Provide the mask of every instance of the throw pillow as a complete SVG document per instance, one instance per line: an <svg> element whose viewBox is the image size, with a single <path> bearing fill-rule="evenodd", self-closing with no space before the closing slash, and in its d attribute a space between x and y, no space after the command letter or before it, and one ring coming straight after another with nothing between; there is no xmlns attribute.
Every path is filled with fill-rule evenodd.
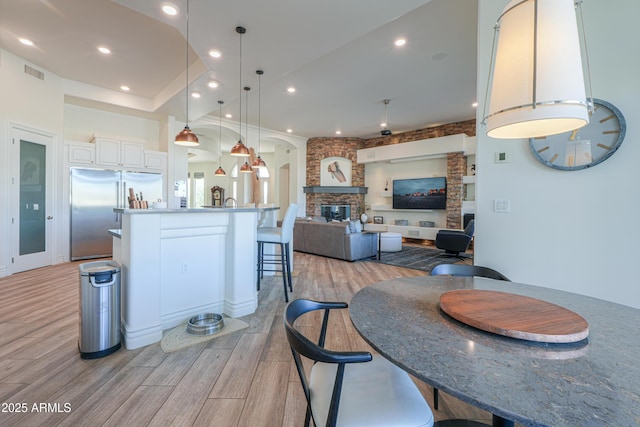
<svg viewBox="0 0 640 427"><path fill-rule="evenodd" d="M363 226L360 220L356 220L354 223L355 232L359 232L358 233L362 232L363 228Z"/></svg>

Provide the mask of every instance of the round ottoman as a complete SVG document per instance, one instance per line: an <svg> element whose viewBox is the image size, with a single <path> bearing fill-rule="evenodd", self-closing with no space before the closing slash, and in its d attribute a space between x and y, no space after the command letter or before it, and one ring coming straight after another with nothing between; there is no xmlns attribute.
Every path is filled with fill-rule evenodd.
<svg viewBox="0 0 640 427"><path fill-rule="evenodd" d="M382 232L380 235L380 252L397 252L402 250L402 236L400 233L386 232Z"/></svg>

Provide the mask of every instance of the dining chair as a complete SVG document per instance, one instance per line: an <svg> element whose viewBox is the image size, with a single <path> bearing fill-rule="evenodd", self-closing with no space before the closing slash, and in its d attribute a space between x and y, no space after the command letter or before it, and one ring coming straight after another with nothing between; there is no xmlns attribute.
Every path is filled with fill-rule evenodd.
<svg viewBox="0 0 640 427"><path fill-rule="evenodd" d="M445 275L473 277L473 276L489 278L497 280L510 281L506 276L495 270L488 267L464 264L439 264L430 271L431 276ZM439 405L439 392L437 388L434 388L433 392L434 402L434 409L438 409Z"/></svg>
<svg viewBox="0 0 640 427"><path fill-rule="evenodd" d="M441 264L434 267L433 268L430 273L433 276L441 275L464 276L470 277L475 276L489 278L499 280L510 281L506 276L495 270L488 267L464 264Z"/></svg>
<svg viewBox="0 0 640 427"><path fill-rule="evenodd" d="M433 413L415 384L407 373L381 356L365 351L335 351L324 348L330 310L348 308L347 302L320 302L304 299L297 299L287 304L284 313L284 323L287 339L289 343L307 402L307 408L304 426L308 427L312 418L315 426L433 426L434 422ZM317 310L324 310L319 337L317 345L294 327L295 320L305 314ZM307 377L303 364L303 357L314 362Z"/></svg>
<svg viewBox="0 0 640 427"><path fill-rule="evenodd" d="M257 232L257 290L260 291L260 282L263 277L263 271L276 271L281 272L283 279L285 302L289 302L287 287L293 293L291 271L291 262L289 246L293 236L293 230L298 207L296 203L291 203L287 209L281 227L258 227ZM264 243L279 245L279 252L274 254L264 253ZM275 269L265 269L265 265L273 265ZM277 269L275 266L280 264L281 268Z"/></svg>

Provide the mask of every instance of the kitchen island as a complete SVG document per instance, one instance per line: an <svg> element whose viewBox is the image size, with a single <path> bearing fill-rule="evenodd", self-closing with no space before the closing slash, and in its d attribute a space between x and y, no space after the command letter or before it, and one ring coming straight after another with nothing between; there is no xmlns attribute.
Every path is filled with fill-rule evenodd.
<svg viewBox="0 0 640 427"><path fill-rule="evenodd" d="M256 275L257 227L259 222L275 226L277 207L264 208L141 209L113 209L122 215L122 230L113 232L113 259L121 265L122 324L124 343L128 350L161 341L162 331L183 323L192 316L206 312L221 313L231 317L238 317L253 313L257 307Z"/></svg>

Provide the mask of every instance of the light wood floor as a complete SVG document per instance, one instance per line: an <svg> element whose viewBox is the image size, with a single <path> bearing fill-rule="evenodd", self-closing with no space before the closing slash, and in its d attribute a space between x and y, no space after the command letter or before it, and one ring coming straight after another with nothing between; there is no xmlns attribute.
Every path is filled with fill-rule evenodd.
<svg viewBox="0 0 640 427"><path fill-rule="evenodd" d="M258 310L252 315L241 318L250 325L247 329L175 353L165 354L157 344L134 350L122 350L101 359L87 360L80 359L77 346L79 296L78 261L35 270L0 279L0 426L7 426L86 426L207 425L219 427L234 426L302 426L304 417L305 402L284 333L281 316L284 306L280 276L267 279L263 282ZM370 284L395 277L425 275L423 272L362 261L352 263L295 252L294 298L349 301L355 292ZM346 310L332 313L327 347L337 349L364 349L368 347L353 328ZM451 418L468 418L490 423L491 416L441 392L440 409L434 412L436 420ZM432 402L431 387L416 380L428 402Z"/></svg>

